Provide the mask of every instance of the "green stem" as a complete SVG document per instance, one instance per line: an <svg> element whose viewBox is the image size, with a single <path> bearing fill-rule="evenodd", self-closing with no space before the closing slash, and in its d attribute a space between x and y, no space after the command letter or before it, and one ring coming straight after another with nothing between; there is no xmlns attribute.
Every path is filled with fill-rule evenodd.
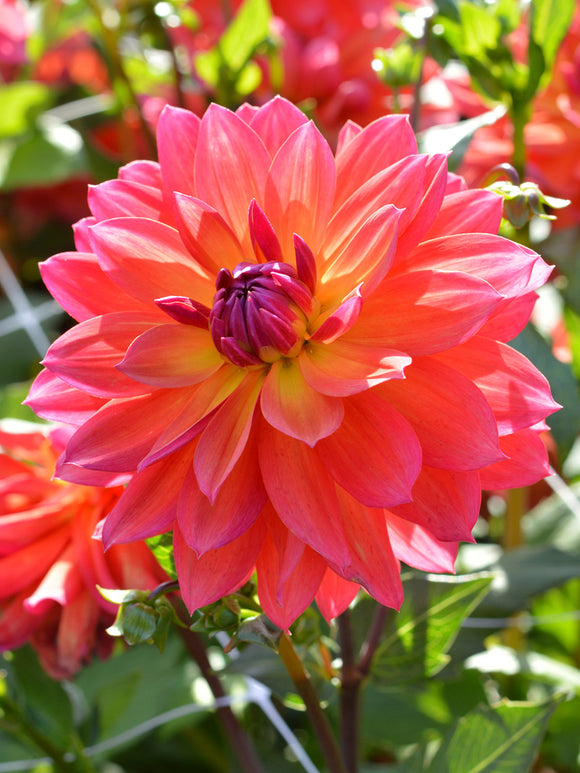
<svg viewBox="0 0 580 773"><path fill-rule="evenodd" d="M340 693L341 743L345 763L349 773L358 773L359 702L360 688L362 680L360 672L355 661L352 622L349 608L337 618L342 659L342 675Z"/></svg>
<svg viewBox="0 0 580 773"><path fill-rule="evenodd" d="M529 108L527 104L523 105L516 103L512 101L511 112L510 110L513 126L513 151L512 164L522 181L525 179L526 150L524 136L524 130L529 118Z"/></svg>
<svg viewBox="0 0 580 773"><path fill-rule="evenodd" d="M280 640L279 649L279 654L286 669L305 705L315 734L326 761L329 773L349 773L341 756L340 751L330 725L328 718L321 708L319 699L313 686L309 674L305 669L288 635L283 633Z"/></svg>

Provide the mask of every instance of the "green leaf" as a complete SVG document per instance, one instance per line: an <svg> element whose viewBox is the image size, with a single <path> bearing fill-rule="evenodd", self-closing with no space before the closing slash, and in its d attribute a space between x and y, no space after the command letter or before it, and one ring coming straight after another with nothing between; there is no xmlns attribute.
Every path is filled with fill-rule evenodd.
<svg viewBox="0 0 580 773"><path fill-rule="evenodd" d="M580 426L580 400L577 383L575 379L570 365L555 358L548 344L540 334L532 325L528 324L520 334L509 344L530 359L549 381L554 399L563 406L560 410L548 417L547 422L551 429L558 448L561 459L565 459L569 452L578 434Z"/></svg>
<svg viewBox="0 0 580 773"><path fill-rule="evenodd" d="M390 685L436 674L449 660L446 653L458 634L462 621L476 607L487 592L492 580L492 575L484 574L453 577L434 575L415 575L405 583L405 599L399 614L389 619L384 637L375 654L371 671L375 678Z"/></svg>
<svg viewBox="0 0 580 773"><path fill-rule="evenodd" d="M162 568L171 579L178 579L173 556L173 538L171 532L148 538L146 541L153 553L156 559Z"/></svg>
<svg viewBox="0 0 580 773"><path fill-rule="evenodd" d="M429 765L429 773L523 773L531 768L538 746L543 736L548 720L562 699L542 704L504 702L493 708L483 706L464 716L446 738Z"/></svg>
<svg viewBox="0 0 580 773"><path fill-rule="evenodd" d="M574 0L535 0L530 4L531 24L531 38L537 46L541 49L548 76L549 75L561 42L569 28L575 5Z"/></svg>
<svg viewBox="0 0 580 773"><path fill-rule="evenodd" d="M473 668L484 673L500 673L508 675L522 674L531 676L537 681L544 681L554 685L563 690L580 690L580 670L538 652L519 652L509 647L497 645L492 647L484 652L478 653L468 658L465 664L466 668Z"/></svg>
<svg viewBox="0 0 580 773"><path fill-rule="evenodd" d="M24 133L31 127L36 116L49 107L53 99L52 92L49 87L38 82L31 81L8 84L3 84L0 90L0 138L13 137Z"/></svg>

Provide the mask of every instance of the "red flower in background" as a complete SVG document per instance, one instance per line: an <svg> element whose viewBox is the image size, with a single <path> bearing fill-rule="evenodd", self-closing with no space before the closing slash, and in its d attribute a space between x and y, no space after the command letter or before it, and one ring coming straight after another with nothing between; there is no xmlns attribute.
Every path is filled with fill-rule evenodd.
<svg viewBox="0 0 580 773"><path fill-rule="evenodd" d="M65 483L52 478L55 462L62 450L67 432L52 430L47 437L41 429L7 433L2 427L0 431L0 609L0 650L13 649L29 641L35 648L46 670L55 678L70 678L96 652L102 656L109 652L113 641L104 631L114 620L117 607L102 598L96 587L146 589L155 587L166 578L143 543L116 546L104 554L102 543L92 538L96 526L118 501L124 489L119 486L107 489Z"/></svg>
<svg viewBox="0 0 580 773"><path fill-rule="evenodd" d="M27 62L26 42L30 33L30 29L26 15L26 8L17 0L0 0L0 72L4 81L10 81L16 76L21 66Z"/></svg>
<svg viewBox="0 0 580 773"><path fill-rule="evenodd" d="M515 486L547 474L546 456L534 426L555 409L546 380L524 357L505 345L527 322L536 293L551 271L537 254L496 235L502 202L494 193L466 190L461 178L448 174L445 155L420 155L406 117L387 116L363 128L349 122L341 133L336 157L312 122L288 102L278 97L260 108L243 106L236 114L213 104L202 118L173 107L162 113L158 135L160 163L138 162L122 168L118 179L92 188L88 199L94 216L76 226L77 251L54 256L41 267L47 287L79 324L53 344L27 402L41 415L77 426L58 465L58 476L85 484L130 473L133 478L104 523L106 546L173 530L176 565L183 597L191 611L239 588L257 568L259 598L268 617L285 629L315 597L325 615L332 618L346 607L361 584L380 603L398 608L402 599L399 560L426 570L452 571L458 540L469 540L479 510L481 486Z"/></svg>

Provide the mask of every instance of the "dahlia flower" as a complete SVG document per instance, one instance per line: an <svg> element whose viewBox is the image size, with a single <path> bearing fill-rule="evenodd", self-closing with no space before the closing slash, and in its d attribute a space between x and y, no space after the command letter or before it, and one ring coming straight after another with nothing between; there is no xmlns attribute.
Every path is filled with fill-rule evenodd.
<svg viewBox="0 0 580 773"><path fill-rule="evenodd" d="M52 479L55 463L63 447L63 431L54 429L47 437L42 431L28 429L17 432L0 431L0 649L14 649L29 641L37 651L46 670L56 678L70 678L95 651L102 655L110 651L111 641L104 630L114 621L117 608L100 596L96 584L109 588L153 588L166 579L145 544L118 545L105 555L101 543L92 538L96 525L117 502L123 491L123 487L103 488L79 486Z"/></svg>
<svg viewBox="0 0 580 773"><path fill-rule="evenodd" d="M27 401L40 415L77 426L56 468L60 478L81 483L108 482L128 473L133 477L102 527L105 547L171 531L182 596L191 611L238 589L255 570L263 611L285 629L315 598L327 619L345 610L361 585L380 603L397 608L403 599L399 562L432 571L452 571L458 541L470 539L480 502L481 484L519 485L524 458L527 476L543 477L548 470L536 427L555 407L546 380L523 356L506 345L529 318L535 292L551 271L537 254L496 235L502 202L493 192L467 190L461 179L448 173L445 155L420 155L406 117L386 116L363 128L349 122L343 129L335 157L316 127L293 105L279 97L258 108L243 105L236 114L214 103L201 118L179 108L165 108L158 129L159 162L134 162L121 169L118 179L91 188L88 199L94 216L76 225L77 251L56 255L42 265L43 279L54 296L79 323L52 345Z"/></svg>

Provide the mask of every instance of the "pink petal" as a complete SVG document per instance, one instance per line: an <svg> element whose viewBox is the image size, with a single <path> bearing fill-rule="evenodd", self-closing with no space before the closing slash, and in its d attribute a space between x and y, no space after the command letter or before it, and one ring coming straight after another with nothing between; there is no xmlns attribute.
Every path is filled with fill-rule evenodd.
<svg viewBox="0 0 580 773"><path fill-rule="evenodd" d="M457 541L473 541L471 533L478 517L481 501L481 492L477 472L457 472L432 468L424 465L413 487L413 501L390 508L390 512L419 525L438 540L450 542Z"/></svg>
<svg viewBox="0 0 580 773"><path fill-rule="evenodd" d="M521 354L507 345L478 336L478 337L447 352L437 355L437 359L473 381L485 396L494 414L500 435L509 434L532 425L559 409L559 405L552 399L548 382L542 374Z"/></svg>
<svg viewBox="0 0 580 773"><path fill-rule="evenodd" d="M500 447L508 458L483 469L479 472L481 488L491 490L499 490L511 488L530 486L547 476L551 474L546 448L538 433L531 429L523 429L500 438Z"/></svg>
<svg viewBox="0 0 580 773"><path fill-rule="evenodd" d="M194 458L194 467L200 488L213 504L221 486L228 476L242 453L248 439L257 400L263 383L264 375L261 370L248 371L244 380L238 387L222 404L207 426L200 438Z"/></svg>
<svg viewBox="0 0 580 773"><path fill-rule="evenodd" d="M192 464L193 448L189 446L140 472L133 477L119 501L106 518L103 529L102 538L105 549L116 543L133 542L171 530L177 514L177 503L186 475Z"/></svg>
<svg viewBox="0 0 580 773"><path fill-rule="evenodd" d="M138 160L127 163L119 168L118 175L119 179L160 189L162 188L162 182L161 171L159 163L149 160Z"/></svg>
<svg viewBox="0 0 580 773"><path fill-rule="evenodd" d="M78 425L82 424L104 404L104 399L93 396L77 389L45 369L37 377L33 383L24 404L28 405L39 416L48 420Z"/></svg>
<svg viewBox="0 0 580 773"><path fill-rule="evenodd" d="M362 131L362 127L350 119L348 119L341 128L338 135L336 155L343 153L347 144L353 139Z"/></svg>
<svg viewBox="0 0 580 773"><path fill-rule="evenodd" d="M365 505L380 508L411 501L413 485L420 471L422 458L421 447L414 431L403 417L371 391L345 399L345 419L335 433L319 442L316 448L321 461L340 486ZM361 464L353 464L353 460L360 460Z"/></svg>
<svg viewBox="0 0 580 773"><path fill-rule="evenodd" d="M388 272L396 247L398 224L402 212L390 204L370 215L345 248L325 270L318 285L316 296L322 305L331 305L344 296L354 287L362 283L362 296L369 296Z"/></svg>
<svg viewBox="0 0 580 773"><path fill-rule="evenodd" d="M297 537L340 568L349 562L349 547L342 530L339 505L334 482L316 453L304 443L279 432L262 421L259 430L259 460L264 483L269 497L280 519Z"/></svg>
<svg viewBox="0 0 580 773"><path fill-rule="evenodd" d="M49 349L43 363L49 370L71 385L98 397L111 397L137 395L151 389L130 379L115 367L122 359L129 344L144 331L159 322L159 316L155 313L147 315L136 312L106 314L102 317L95 317L85 321L63 334Z"/></svg>
<svg viewBox="0 0 580 773"><path fill-rule="evenodd" d="M270 620L286 632L289 627L310 604L314 598L326 569L326 565L322 557L306 545L298 565L282 585L279 579L279 561L277 551L272 537L268 534L256 563L258 582L258 595L262 608Z"/></svg>
<svg viewBox="0 0 580 773"><path fill-rule="evenodd" d="M438 215L423 240L429 240L458 233L487 233L496 234L500 226L503 209L503 198L491 191L476 189L470 189L446 195L443 200Z"/></svg>
<svg viewBox="0 0 580 773"><path fill-rule="evenodd" d="M303 348L298 360L301 371L307 383L314 389L322 394L340 396L355 394L392 378L401 379L405 367L411 363L411 357L395 350L348 342L342 338L329 345L309 342Z"/></svg>
<svg viewBox="0 0 580 773"><path fill-rule="evenodd" d="M57 559L64 549L69 539L69 530L67 526L54 531L31 544L7 556L0 558L0 600L6 599L38 581Z"/></svg>
<svg viewBox="0 0 580 773"><path fill-rule="evenodd" d="M392 608L399 609L403 600L403 589L401 581L399 564L392 550L383 511L369 509L340 489L339 494L344 532L349 544L351 556L349 563L343 568L331 567L344 578L361 585L378 602Z"/></svg>
<svg viewBox="0 0 580 773"><path fill-rule="evenodd" d="M160 116L157 128L157 139L158 151L163 180L166 201L168 206L172 208L174 191L196 196L194 181L194 166L200 126L201 122L198 116L186 110L167 105L163 110Z"/></svg>
<svg viewBox="0 0 580 773"><path fill-rule="evenodd" d="M325 619L329 623L345 611L356 596L360 587L358 584L345 580L328 567L327 569L315 597L318 608Z"/></svg>
<svg viewBox="0 0 580 773"><path fill-rule="evenodd" d="M373 122L358 133L350 132L351 138L349 142L343 141L336 157L337 177L337 193L335 203L335 210L346 201L348 197L374 175L403 158L417 153L416 141L407 116L386 116Z"/></svg>
<svg viewBox="0 0 580 773"><path fill-rule="evenodd" d="M161 190L151 186L125 180L118 179L107 181L95 186L89 186L88 200L91 211L98 221L125 216L141 217L168 222L172 220L172 214L166 211Z"/></svg>
<svg viewBox="0 0 580 773"><path fill-rule="evenodd" d="M39 265L42 278L49 291L62 307L78 322L107 313L134 310L142 310L152 314L152 309L128 295L107 276L99 265L97 258L93 253L69 252L55 255Z"/></svg>
<svg viewBox="0 0 580 773"><path fill-rule="evenodd" d="M62 606L71 603L83 587L82 578L75 560L76 557L72 545L69 545L50 567L32 594L26 599L25 608L32 613L41 613L50 607L50 602L56 602Z"/></svg>
<svg viewBox="0 0 580 773"><path fill-rule="evenodd" d="M175 417L189 398L189 390L173 390L170 398L163 390L134 397L111 400L80 427L70 439L61 462L74 464L91 469L115 472L131 472L137 469L140 461L146 456L157 437Z"/></svg>
<svg viewBox="0 0 580 773"><path fill-rule="evenodd" d="M254 565L263 543L266 531L263 522L259 519L252 527L235 540L220 548L209 551L198 559L192 549L188 547L177 527L174 532L174 553L181 594L190 613L200 607L214 602L235 591L244 584L253 572Z"/></svg>
<svg viewBox="0 0 580 773"><path fill-rule="evenodd" d="M448 572L453 573L458 546L456 542L441 542L419 526L410 522L387 511L386 518L392 547L397 558L412 567L429 572Z"/></svg>
<svg viewBox="0 0 580 773"><path fill-rule="evenodd" d="M273 161L266 184L265 200L267 204L266 210L280 240L284 256L293 255L293 234L298 234L316 255L330 216L335 188L335 171L334 158L328 144L311 121L294 131L282 146Z"/></svg>
<svg viewBox="0 0 580 773"><path fill-rule="evenodd" d="M178 294L188 296L211 307L215 289L212 278L186 250L178 232L169 226L159 222L143 218L117 218L94 225L91 230L91 240L101 266L110 278L130 295L149 305L157 298Z"/></svg>
<svg viewBox="0 0 580 773"><path fill-rule="evenodd" d="M207 110L201 123L195 170L197 196L219 212L231 228L245 250L251 249L247 214L250 201L255 198L261 205L263 200L264 188L270 161L270 156L259 136L241 119L226 109L213 103Z"/></svg>
<svg viewBox="0 0 580 773"><path fill-rule="evenodd" d="M320 394L305 381L296 360L282 359L272 364L264 382L261 395L261 410L266 420L274 427L287 435L301 440L313 447L320 439L333 433L341 423L344 411L341 399Z"/></svg>
<svg viewBox="0 0 580 773"><path fill-rule="evenodd" d="M307 122L307 118L303 112L289 101L279 96L276 96L254 112L247 122L261 139L272 157L276 154L280 147L295 129Z"/></svg>
<svg viewBox="0 0 580 773"><path fill-rule="evenodd" d="M246 260L239 241L223 218L217 211L201 200L182 194L175 194L175 204L178 227L184 245L197 262L201 266L212 276L216 275L222 267L233 270L238 263Z"/></svg>
<svg viewBox="0 0 580 773"><path fill-rule="evenodd" d="M310 339L314 344L321 343L328 344L333 342L339 338L356 324L363 306L360 290L357 286L354 291L340 305L333 313L326 317L320 326L312 334Z"/></svg>
<svg viewBox="0 0 580 773"><path fill-rule="evenodd" d="M355 327L345 335L345 340L354 341L367 345L380 346L402 350L414 357L431 354L448 349L471 337L477 332L501 299L500 295L486 282L463 273L448 271L415 271L387 280L379 293L375 293L367 299L360 317Z"/></svg>
<svg viewBox="0 0 580 773"><path fill-rule="evenodd" d="M491 410L484 396L471 381L457 372L431 358L423 358L414 362L406 369L406 378L402 381L390 381L376 387L377 393L400 412L411 424L421 442L424 463L433 467L452 470L475 470L504 458L499 446L496 423Z"/></svg>
<svg viewBox="0 0 580 773"><path fill-rule="evenodd" d="M223 358L215 348L209 331L191 326L171 323L154 327L137 337L128 348L124 358L118 365L118 369L134 380L149 385L169 388L193 385L204 380L218 371L223 364Z"/></svg>
<svg viewBox="0 0 580 773"><path fill-rule="evenodd" d="M200 490L193 468L188 471L179 498L177 519L181 534L189 547L193 549L198 557L209 551L223 546L239 537L251 527L261 513L267 499L258 464L255 443L250 440L227 479L222 486L212 506Z"/></svg>

